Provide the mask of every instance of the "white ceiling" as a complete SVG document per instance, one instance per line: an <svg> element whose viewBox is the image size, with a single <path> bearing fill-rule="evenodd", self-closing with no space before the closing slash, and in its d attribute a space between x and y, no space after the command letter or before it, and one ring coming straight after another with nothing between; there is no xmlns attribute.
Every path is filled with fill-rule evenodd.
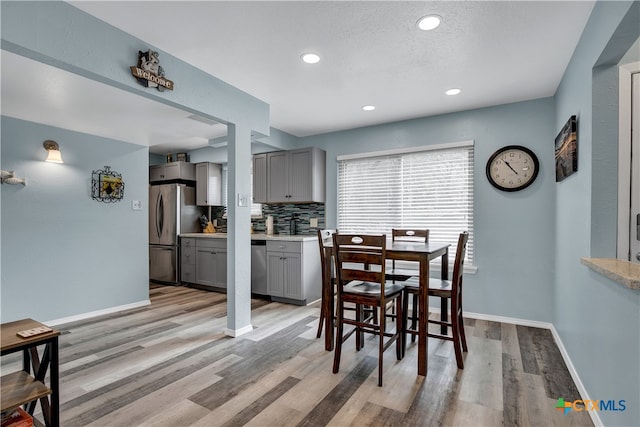
<svg viewBox="0 0 640 427"><path fill-rule="evenodd" d="M554 94L593 7L592 1L479 1L349 2L345 1L255 2L184 1L128 2L75 1L69 3L145 41L149 46L161 49L270 104L271 125L297 137L550 96ZM207 145L207 140L225 133L224 126L209 126L186 118L189 114L61 71L42 73L44 65L2 52L2 114L150 146L151 152L173 152ZM442 16L442 26L431 32L418 31L415 24L421 16L434 13ZM300 62L301 53L314 50L323 57L319 64L310 65ZM444 94L445 89L460 87L463 93L452 97ZM361 111L366 103L377 106L373 112ZM135 115L123 113L128 106L137 106ZM42 75L52 75L38 87ZM37 73L40 78L28 78L28 72Z"/></svg>

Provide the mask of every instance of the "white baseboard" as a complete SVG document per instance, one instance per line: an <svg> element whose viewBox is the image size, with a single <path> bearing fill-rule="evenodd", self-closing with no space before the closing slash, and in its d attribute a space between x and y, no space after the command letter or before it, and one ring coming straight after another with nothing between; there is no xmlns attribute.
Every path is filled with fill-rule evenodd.
<svg viewBox="0 0 640 427"><path fill-rule="evenodd" d="M150 305L150 300L149 299L129 304L128 304L95 311L58 319L42 322L43 323L48 326L54 326L62 324L70 323L104 315L140 307Z"/></svg>
<svg viewBox="0 0 640 427"><path fill-rule="evenodd" d="M225 335L230 336L235 338L250 332L254 330L252 325L248 325L246 326L236 330L228 329L230 328L225 329Z"/></svg>
<svg viewBox="0 0 640 427"><path fill-rule="evenodd" d="M556 329L552 323L523 319L491 315L470 312L464 311L464 317L470 318L525 326L541 328L550 330L555 341L561 353L562 357L577 388L582 400L591 400L586 389L583 384ZM604 425L599 416L597 411L587 411L596 427L603 427ZM440 307L433 307L429 306L429 312L440 312Z"/></svg>
<svg viewBox="0 0 640 427"><path fill-rule="evenodd" d="M553 325L551 325L550 329L557 345L560 351L571 376L581 396L582 400L591 400L572 362L563 344L557 331ZM597 411L588 411L589 414L593 422L596 427L603 427L604 425L601 420Z"/></svg>

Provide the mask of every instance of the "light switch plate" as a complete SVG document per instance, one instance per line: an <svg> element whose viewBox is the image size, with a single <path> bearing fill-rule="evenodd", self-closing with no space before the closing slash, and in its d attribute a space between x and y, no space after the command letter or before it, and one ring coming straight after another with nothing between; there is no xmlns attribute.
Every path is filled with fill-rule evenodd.
<svg viewBox="0 0 640 427"><path fill-rule="evenodd" d="M131 205L132 210L140 210L142 209L142 205L140 200L132 200Z"/></svg>
<svg viewBox="0 0 640 427"><path fill-rule="evenodd" d="M244 207L248 206L248 195L238 194L238 206L240 207Z"/></svg>
<svg viewBox="0 0 640 427"><path fill-rule="evenodd" d="M310 227L318 227L318 219L316 218L310 218Z"/></svg>

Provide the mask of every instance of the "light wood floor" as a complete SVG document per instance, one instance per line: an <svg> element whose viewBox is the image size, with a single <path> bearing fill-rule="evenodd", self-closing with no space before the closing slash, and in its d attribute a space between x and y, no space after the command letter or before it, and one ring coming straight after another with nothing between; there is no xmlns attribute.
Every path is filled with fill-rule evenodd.
<svg viewBox="0 0 640 427"><path fill-rule="evenodd" d="M417 376L417 347L409 345L405 359L397 362L392 347L385 354L384 388L377 387L377 343L373 337L359 353L355 351L353 339L345 343L340 373L332 374L333 353L324 351L322 339L315 339L319 310L317 306L303 307L253 300L252 322L255 331L235 339L224 336L226 308L225 295L181 287L154 286L150 288L151 305L107 316L60 326L61 422L62 426L284 426L383 426L536 426L593 425L587 413L573 411L566 415L554 408L559 396L570 402L580 397L549 331L540 329L468 319L466 325L469 349L463 370L457 370L451 343L429 339L429 365L426 379ZM3 371L19 369L20 360L18 355L3 357Z"/></svg>

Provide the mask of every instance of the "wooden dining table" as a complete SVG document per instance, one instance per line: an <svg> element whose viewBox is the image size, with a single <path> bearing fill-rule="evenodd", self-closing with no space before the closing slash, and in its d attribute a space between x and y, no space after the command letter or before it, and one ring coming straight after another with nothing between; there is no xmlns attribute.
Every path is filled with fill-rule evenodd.
<svg viewBox="0 0 640 427"><path fill-rule="evenodd" d="M430 261L441 257L441 279L448 279L448 257L449 243L435 242L427 242L393 241L388 238L386 248L386 259L393 260L419 262L419 287L418 338L418 375L425 376L427 372L428 336L428 297ZM325 320L325 348L328 352L334 349L334 316L335 310L331 277L333 249L331 244L326 244L324 248L325 252L325 264L322 274L326 275L323 281L322 302L324 306ZM445 299L441 307L441 316L444 321L447 317L447 303Z"/></svg>

